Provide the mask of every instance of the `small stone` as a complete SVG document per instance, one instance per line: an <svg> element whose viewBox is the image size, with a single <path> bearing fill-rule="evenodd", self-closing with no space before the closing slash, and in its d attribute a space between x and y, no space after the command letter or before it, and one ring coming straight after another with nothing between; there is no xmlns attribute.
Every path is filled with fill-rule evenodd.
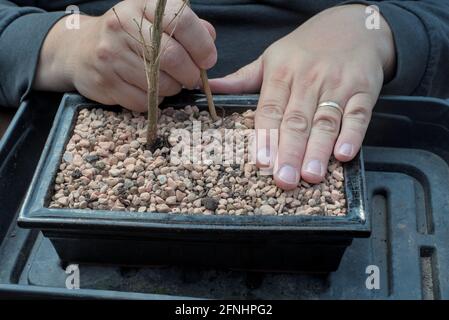
<svg viewBox="0 0 449 320"><path fill-rule="evenodd" d="M98 145L101 149L108 151L113 150L114 146L114 143L113 142L109 142L103 141L105 142L99 142Z"/></svg>
<svg viewBox="0 0 449 320"><path fill-rule="evenodd" d="M101 171L101 170L105 169L106 165L105 163L101 161L97 161L94 166L96 167L94 168L96 168Z"/></svg>
<svg viewBox="0 0 449 320"><path fill-rule="evenodd" d="M182 202L182 201L186 196L187 195L183 192L179 190L176 190L176 198L178 202Z"/></svg>
<svg viewBox="0 0 449 320"><path fill-rule="evenodd" d="M76 166L81 166L84 162L82 158L79 154L75 154L73 158L73 159L72 163Z"/></svg>
<svg viewBox="0 0 449 320"><path fill-rule="evenodd" d="M146 192L145 192L141 194L140 193L140 198L141 200L147 202L145 201L149 201L151 197L150 193Z"/></svg>
<svg viewBox="0 0 449 320"><path fill-rule="evenodd" d="M72 175L71 173L72 178L76 179L80 178L83 174L82 173L79 169L75 169L72 173Z"/></svg>
<svg viewBox="0 0 449 320"><path fill-rule="evenodd" d="M332 172L332 176L338 181L343 181L344 179L343 174L339 171L337 170L335 170Z"/></svg>
<svg viewBox="0 0 449 320"><path fill-rule="evenodd" d="M122 172L122 170L115 168L114 168L109 171L109 172L112 177L116 177L120 175Z"/></svg>
<svg viewBox="0 0 449 320"><path fill-rule="evenodd" d="M176 110L173 115L173 117L176 121L181 122L185 121L189 119L189 115L182 111L178 110Z"/></svg>
<svg viewBox="0 0 449 320"><path fill-rule="evenodd" d="M130 164L134 164L136 163L136 159L134 158L128 157L130 158L126 158L123 162L124 165L126 166Z"/></svg>
<svg viewBox="0 0 449 320"><path fill-rule="evenodd" d="M61 197L57 199L57 203L61 205L62 206L67 206L68 202L68 198L64 196L65 197Z"/></svg>
<svg viewBox="0 0 449 320"><path fill-rule="evenodd" d="M170 208L167 204L163 203L164 204L160 204L156 205L156 208L157 212L163 213L167 213L170 212Z"/></svg>
<svg viewBox="0 0 449 320"><path fill-rule="evenodd" d="M89 163L93 163L99 160L101 158L97 155L86 155L84 158L84 160L88 162Z"/></svg>
<svg viewBox="0 0 449 320"><path fill-rule="evenodd" d="M193 202L194 207L199 208L202 206L202 199L198 199Z"/></svg>
<svg viewBox="0 0 449 320"><path fill-rule="evenodd" d="M206 209L214 211L217 209L219 203L216 199L209 197L202 199L202 204Z"/></svg>
<svg viewBox="0 0 449 320"><path fill-rule="evenodd" d="M122 153L126 155L129 151L129 145L125 144L125 145L120 146L117 151L120 153Z"/></svg>
<svg viewBox="0 0 449 320"><path fill-rule="evenodd" d="M88 148L90 145L90 144L89 140L85 139L80 140L77 144L77 146L84 148Z"/></svg>
<svg viewBox="0 0 449 320"><path fill-rule="evenodd" d="M167 205L173 205L177 203L177 199L176 196L171 196L167 197L165 201Z"/></svg>
<svg viewBox="0 0 449 320"><path fill-rule="evenodd" d="M138 149L140 147L140 143L137 141L135 140L131 142L130 145L131 148Z"/></svg>
<svg viewBox="0 0 449 320"><path fill-rule="evenodd" d="M174 166L179 166L177 165L181 164L181 159L180 161L179 157L175 156L171 157L170 158L170 163Z"/></svg>
<svg viewBox="0 0 449 320"><path fill-rule="evenodd" d="M125 167L126 172L132 174L135 170L135 166L134 164L130 164Z"/></svg>
<svg viewBox="0 0 449 320"><path fill-rule="evenodd" d="M95 129L97 129L103 126L104 125L103 121L96 120L92 122L91 123L91 127Z"/></svg>
<svg viewBox="0 0 449 320"><path fill-rule="evenodd" d="M106 181L106 183L110 186L108 187L113 187L118 184L119 180L116 178L108 178Z"/></svg>
<svg viewBox="0 0 449 320"><path fill-rule="evenodd" d="M122 161L126 159L126 154L121 152L116 152L114 155L118 160Z"/></svg>
<svg viewBox="0 0 449 320"><path fill-rule="evenodd" d="M63 160L68 163L71 163L73 160L73 153L69 152L65 152L63 155Z"/></svg>
<svg viewBox="0 0 449 320"><path fill-rule="evenodd" d="M276 193L277 189L277 187L275 186L271 188L266 192L266 196L269 197L274 197Z"/></svg>
<svg viewBox="0 0 449 320"><path fill-rule="evenodd" d="M202 177L202 175L196 171L192 171L191 173L191 177L195 180L200 180Z"/></svg>
<svg viewBox="0 0 449 320"><path fill-rule="evenodd" d="M262 205L260 208L260 213L263 215L274 215L276 214L276 210L272 207L269 205Z"/></svg>
<svg viewBox="0 0 449 320"><path fill-rule="evenodd" d="M159 175L157 178L160 184L163 185L167 183L167 177L164 175Z"/></svg>

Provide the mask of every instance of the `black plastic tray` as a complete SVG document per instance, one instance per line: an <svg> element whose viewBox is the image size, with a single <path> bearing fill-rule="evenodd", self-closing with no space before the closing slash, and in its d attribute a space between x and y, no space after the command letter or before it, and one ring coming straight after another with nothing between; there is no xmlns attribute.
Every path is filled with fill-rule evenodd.
<svg viewBox="0 0 449 320"><path fill-rule="evenodd" d="M159 299L183 297L222 298L283 298L338 299L346 298L365 299L449 299L449 207L447 193L449 186L449 105L442 100L412 97L383 97L378 104L365 141L365 158L368 204L371 210L373 231L369 239L355 239L352 245L346 250L338 270L329 276L260 273L211 269L164 267L135 268L81 264L81 290L65 290L65 272L51 243L40 233L18 228L14 221L42 149L56 109L59 103L57 98L45 95L33 99L21 108L9 131L9 136L0 143L0 226L3 231L0 235L0 296L17 297L110 298L134 298ZM369 265L379 266L381 287L377 290L368 290L364 284L368 276L365 272Z"/></svg>
<svg viewBox="0 0 449 320"><path fill-rule="evenodd" d="M369 237L370 228L368 216L365 210L364 177L363 164L359 156L345 165L344 172L348 214L342 217L322 216L251 216L139 213L73 209L49 209L47 203L51 196L54 181L65 146L70 138L80 108L104 107L70 93L63 98L18 221L20 226L41 230L53 243L61 259L68 261L130 265L147 265L168 264L210 266L248 269L286 271L330 272L336 270L346 248L355 237ZM216 104L227 112L239 111L243 107L256 108L257 96L240 97L226 96L216 96ZM178 98L183 107L187 105L196 95ZM201 108L205 108L200 96L196 104Z"/></svg>

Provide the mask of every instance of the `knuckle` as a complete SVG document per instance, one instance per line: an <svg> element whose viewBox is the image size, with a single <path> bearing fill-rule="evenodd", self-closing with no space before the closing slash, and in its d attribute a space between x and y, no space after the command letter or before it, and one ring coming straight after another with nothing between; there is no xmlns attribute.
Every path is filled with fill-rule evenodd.
<svg viewBox="0 0 449 320"><path fill-rule="evenodd" d="M190 8L185 8L182 13L182 14L177 16L176 19L180 19L177 22L176 30L183 31L190 30L195 22L196 21L197 21L195 14L192 12ZM175 15L175 13L180 8L176 7L171 10L173 10L173 14L171 15ZM172 32L175 24L172 24L171 29L172 27Z"/></svg>
<svg viewBox="0 0 449 320"><path fill-rule="evenodd" d="M286 66L279 66L274 70L272 75L269 79L268 81L270 86L285 91L289 91L291 86L290 85L290 81L288 80L290 71L288 67Z"/></svg>
<svg viewBox="0 0 449 320"><path fill-rule="evenodd" d="M96 46L95 51L94 49L96 59L103 62L109 62L113 59L114 59L116 54L110 42L102 41Z"/></svg>
<svg viewBox="0 0 449 320"><path fill-rule="evenodd" d="M272 120L281 121L283 114L283 107L280 102L280 101L273 99L268 99L263 102L257 109L256 114L258 118L263 118Z"/></svg>
<svg viewBox="0 0 449 320"><path fill-rule="evenodd" d="M325 112L321 111L316 113L313 123L313 128L327 133L335 135L338 134L340 123L340 116L338 115L333 112Z"/></svg>
<svg viewBox="0 0 449 320"><path fill-rule="evenodd" d="M357 74L353 76L354 80L354 84L355 82L359 88L363 89L367 89L371 87L372 83L372 79L367 75L363 73L357 73Z"/></svg>
<svg viewBox="0 0 449 320"><path fill-rule="evenodd" d="M346 111L344 115L344 120L355 125L362 127L368 126L371 117L371 113L372 113L371 109L365 107L359 106Z"/></svg>
<svg viewBox="0 0 449 320"><path fill-rule="evenodd" d="M112 31L115 32L120 31L121 27L120 22L117 18L115 14L111 12L109 12L105 17L104 23L106 30Z"/></svg>
<svg viewBox="0 0 449 320"><path fill-rule="evenodd" d="M341 87L343 83L343 73L342 71L337 69L338 70L333 70L327 75L325 80L326 84L327 87L331 89L337 89Z"/></svg>
<svg viewBox="0 0 449 320"><path fill-rule="evenodd" d="M316 83L319 76L318 72L314 69L312 67L309 71L299 77L298 78L297 82L299 87L304 89L308 89L314 86Z"/></svg>
<svg viewBox="0 0 449 320"><path fill-rule="evenodd" d="M285 114L283 120L281 124L281 130L283 131L287 131L297 134L295 135L303 136L308 134L309 130L309 121L305 115L302 111L293 111Z"/></svg>

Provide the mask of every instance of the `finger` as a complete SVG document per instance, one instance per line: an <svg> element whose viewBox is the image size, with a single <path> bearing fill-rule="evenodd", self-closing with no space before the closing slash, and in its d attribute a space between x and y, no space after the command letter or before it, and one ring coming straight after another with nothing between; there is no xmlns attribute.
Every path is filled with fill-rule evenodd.
<svg viewBox="0 0 449 320"><path fill-rule="evenodd" d="M289 100L290 94L291 75L287 67L273 64L272 66L267 66L266 71L263 76L263 80L260 97L256 111L255 120L256 137L257 141L256 149L256 164L260 167L272 167L275 156L272 152L276 149L272 146L272 141L265 139L271 136L268 129L273 129L278 130L281 124L285 109Z"/></svg>
<svg viewBox="0 0 449 320"><path fill-rule="evenodd" d="M203 19L200 19L201 23L206 27L209 33L215 42L216 38L216 31L212 24L207 21Z"/></svg>
<svg viewBox="0 0 449 320"><path fill-rule="evenodd" d="M113 69L122 79L128 83L137 87L145 91L147 90L147 82L142 58L136 55L132 52L129 52L119 59L116 59L113 63Z"/></svg>
<svg viewBox="0 0 449 320"><path fill-rule="evenodd" d="M147 81L146 77L142 58L132 54L125 57L114 62L114 70L120 77L122 79L129 84L137 87L142 90L146 92L148 90ZM181 84L174 79L165 72L161 71L159 77L159 94L162 96L171 96L176 94L180 92L182 88Z"/></svg>
<svg viewBox="0 0 449 320"><path fill-rule="evenodd" d="M279 151L276 160L274 179L277 186L285 190L291 190L297 187L300 179L300 170L305 152L307 143L309 136L311 124L316 107L318 90L312 87L307 90L295 88L291 96L281 124L280 131Z"/></svg>
<svg viewBox="0 0 449 320"><path fill-rule="evenodd" d="M237 71L233 73L222 78L212 79L209 82L211 89L214 93L224 93L233 94L250 93L254 93L259 91L261 87L263 75L262 59L260 58L243 67Z"/></svg>
<svg viewBox="0 0 449 320"><path fill-rule="evenodd" d="M134 111L141 112L145 112L147 109L146 103L147 101L147 95L145 91L139 88L128 83L124 80L117 74L115 74L115 78L112 82L111 88L112 96L116 103L125 108Z"/></svg>
<svg viewBox="0 0 449 320"><path fill-rule="evenodd" d="M197 86L200 78L200 71L182 45L181 45L174 39L163 33L161 41L161 52L160 69L164 71L174 79L186 87L192 89ZM138 57L143 57L142 45L130 37L127 37L127 44L135 53ZM143 20L142 27L143 30L149 30L151 24L148 20ZM149 32L142 32L146 43L151 43ZM135 29L133 37L134 35L138 40L140 36ZM143 62L141 59L140 63L143 67Z"/></svg>
<svg viewBox="0 0 449 320"><path fill-rule="evenodd" d="M342 114L337 109L330 107L319 107L314 116L310 135L308 141L302 167L301 174L302 179L310 183L317 183L321 182L325 175L327 166L335 144L339 132Z"/></svg>
<svg viewBox="0 0 449 320"><path fill-rule="evenodd" d="M182 89L182 85L169 75L166 73L161 71L160 73L159 80L159 95L162 96L172 96L178 94Z"/></svg>
<svg viewBox="0 0 449 320"><path fill-rule="evenodd" d="M342 115L338 109L331 107L318 107L313 119L311 132L308 141L301 171L301 178L310 183L317 183L321 182L325 175L327 166L335 145L336 140L338 136L340 128ZM331 75L323 81L321 97L318 101L318 105L323 102L331 101L344 108L352 92L352 84L346 84L340 81L340 73L333 77L331 72Z"/></svg>
<svg viewBox="0 0 449 320"><path fill-rule="evenodd" d="M197 66L204 69L208 69L214 66L217 60L217 53L213 38L210 34L208 28L204 26L200 19L187 5L179 15L180 8L184 5L184 1L180 0L173 0L168 3L165 11L165 15L163 21L163 28L165 33L169 34L173 33L174 37L186 50L190 55ZM146 10L146 16L149 21L154 21L154 16L156 1L152 1L148 3L148 10ZM178 20L170 23L174 18Z"/></svg>
<svg viewBox="0 0 449 320"><path fill-rule="evenodd" d="M346 105L342 123L341 133L340 133L335 146L334 153L337 160L345 162L353 159L354 157L360 149L370 121L372 112L377 99L377 95L370 93L361 92L356 94L350 98Z"/></svg>
<svg viewBox="0 0 449 320"><path fill-rule="evenodd" d="M200 81L200 71L185 49L174 39L166 35L163 35L161 49L161 59L160 64L161 70L163 70L172 77L189 89L195 89Z"/></svg>

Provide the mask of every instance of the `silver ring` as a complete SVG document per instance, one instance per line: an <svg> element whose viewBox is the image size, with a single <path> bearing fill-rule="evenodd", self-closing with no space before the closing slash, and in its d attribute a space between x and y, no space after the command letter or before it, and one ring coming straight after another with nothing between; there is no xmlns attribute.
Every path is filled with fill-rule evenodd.
<svg viewBox="0 0 449 320"><path fill-rule="evenodd" d="M337 109L340 113L342 116L343 114L343 109L338 103L331 101L327 101L320 103L318 106L318 108L325 107L329 107Z"/></svg>

